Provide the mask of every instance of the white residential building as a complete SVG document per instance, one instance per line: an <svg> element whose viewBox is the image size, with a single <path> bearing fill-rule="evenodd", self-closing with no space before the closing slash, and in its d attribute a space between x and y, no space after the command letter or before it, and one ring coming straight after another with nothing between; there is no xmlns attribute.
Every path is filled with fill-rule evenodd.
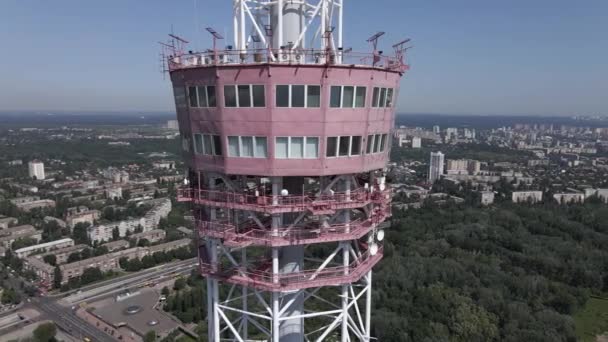
<svg viewBox="0 0 608 342"><path fill-rule="evenodd" d="M431 152L430 161L428 180L432 183L439 179L444 173L444 154L440 152Z"/></svg>
<svg viewBox="0 0 608 342"><path fill-rule="evenodd" d="M35 178L38 180L44 180L45 178L44 163L40 161L36 160L33 160L28 163L29 178Z"/></svg>
<svg viewBox="0 0 608 342"><path fill-rule="evenodd" d="M42 253L57 249L74 246L74 240L70 238L66 238L57 240L45 243L39 244L18 249L13 252L19 258L24 258L33 254L38 253Z"/></svg>
<svg viewBox="0 0 608 342"><path fill-rule="evenodd" d="M422 146L421 142L421 138L419 137L412 137L412 148L421 148Z"/></svg>
<svg viewBox="0 0 608 342"><path fill-rule="evenodd" d="M512 194L512 201L515 203L525 202L530 201L534 203L542 201L542 195L543 195L542 191L514 191Z"/></svg>

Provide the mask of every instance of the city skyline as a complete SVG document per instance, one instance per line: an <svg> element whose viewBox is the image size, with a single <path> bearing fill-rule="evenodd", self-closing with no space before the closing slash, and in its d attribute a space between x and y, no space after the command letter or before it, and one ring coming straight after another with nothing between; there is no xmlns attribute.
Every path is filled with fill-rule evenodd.
<svg viewBox="0 0 608 342"><path fill-rule="evenodd" d="M604 1L588 1L583 4L560 1L512 2L501 4L473 1L455 4L444 1L429 3L419 1L403 2L380 0L371 11L362 3L347 3L346 20L346 44L358 51L368 51L367 37L379 30L389 32L380 45L387 53L393 43L405 37L412 37L414 48L410 52L411 71L404 81L397 108L399 113L562 115L607 113L608 107L603 100L602 80L608 76L601 59L606 50L602 34L608 27L601 15L608 6ZM6 27L0 35L14 53L4 55L5 61L0 68L4 77L0 87L0 111L149 111L172 112L173 102L166 82L158 72L158 42L172 30L193 42L193 47L202 48L212 45L203 28L210 25L225 33L232 29L223 24L230 13L229 2L218 4L207 10L209 3L199 0L177 7L167 3L151 2L89 4L85 9L74 1L28 4L10 0L1 21ZM369 27L358 22L380 23Z"/></svg>

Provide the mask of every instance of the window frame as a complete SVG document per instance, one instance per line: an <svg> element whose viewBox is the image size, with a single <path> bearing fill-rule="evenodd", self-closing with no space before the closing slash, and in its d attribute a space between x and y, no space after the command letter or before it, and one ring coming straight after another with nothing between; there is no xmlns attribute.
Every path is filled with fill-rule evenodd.
<svg viewBox="0 0 608 342"><path fill-rule="evenodd" d="M233 85L224 85L224 108L266 108L266 90L264 84L235 84ZM249 106L241 106L241 101L239 91L239 87L248 87ZM235 95L236 105L234 106L227 106L226 90L228 86L233 89ZM256 105L254 93L254 87L262 87L263 91L262 92L263 105Z"/></svg>
<svg viewBox="0 0 608 342"><path fill-rule="evenodd" d="M365 108L367 100L367 86L343 85L330 85L330 102L329 104L330 108L351 109ZM340 106L332 106L332 93L335 88L339 88L340 96L339 102ZM344 100L345 98L346 88L353 88L352 99L349 105L345 106ZM359 89L363 89L363 103L361 107L357 105L357 96Z"/></svg>
<svg viewBox="0 0 608 342"><path fill-rule="evenodd" d="M274 159L291 159L295 160L310 159L319 159L320 140L320 136L275 136L275 142ZM293 156L292 151L292 138L302 138L302 157L297 157ZM283 139L287 139L287 153L285 158L281 157L277 157L277 139ZM307 154L307 145L308 139L316 139L317 142L316 147L316 157L309 157Z"/></svg>
<svg viewBox="0 0 608 342"><path fill-rule="evenodd" d="M261 159L268 158L268 138L264 136L257 136L253 135L241 136L229 135L231 136L226 136L226 140L228 148L228 157L233 158L246 158L253 159L251 158ZM244 147L243 138L251 138L252 148L251 153L253 154L250 156L243 156ZM266 140L265 152L265 156L260 156L257 151L257 147L258 139L262 139ZM236 138L236 145L237 151L236 155L230 154L231 138Z"/></svg>
<svg viewBox="0 0 608 342"><path fill-rule="evenodd" d="M313 84L309 85L310 84L275 84L275 107L278 108L320 108L322 104L322 86ZM294 107L293 103L293 99L294 94L293 89L294 86L300 86L304 87L304 105L300 106ZM310 87L315 87L319 89L319 106L309 106L309 91ZM287 87L287 106L279 106L278 103L278 87Z"/></svg>

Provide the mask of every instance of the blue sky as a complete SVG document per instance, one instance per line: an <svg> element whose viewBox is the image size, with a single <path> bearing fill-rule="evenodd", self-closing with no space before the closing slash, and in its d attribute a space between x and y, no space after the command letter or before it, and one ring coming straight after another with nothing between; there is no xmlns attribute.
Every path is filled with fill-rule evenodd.
<svg viewBox="0 0 608 342"><path fill-rule="evenodd" d="M398 104L400 112L423 113L568 115L573 114L608 114L608 0L511 0L507 1L479 0L346 0L346 45L359 50L367 50L366 38L379 29L388 33L380 43L386 52L394 42L406 37L412 38L414 47L410 52L411 70L404 79ZM3 49L0 66L0 110L139 111L174 111L169 82L159 73L158 44L171 30L189 39L198 47L205 47L211 44L202 27L211 26L230 36L231 0L113 0L93 1L71 0L2 0L0 7L0 39Z"/></svg>

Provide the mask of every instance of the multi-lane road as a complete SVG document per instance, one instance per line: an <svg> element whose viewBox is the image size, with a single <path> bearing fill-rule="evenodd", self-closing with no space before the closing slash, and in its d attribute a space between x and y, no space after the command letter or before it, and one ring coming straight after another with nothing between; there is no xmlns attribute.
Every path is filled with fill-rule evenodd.
<svg viewBox="0 0 608 342"><path fill-rule="evenodd" d="M40 319L52 320L61 329L74 337L82 340L86 337L92 341L105 342L117 341L110 336L76 315L73 307L88 300L98 300L133 287L138 287L153 282L157 283L179 275L189 274L197 264L196 258L170 263L121 277L87 286L67 294L45 297L35 297L23 307L37 309L41 314Z"/></svg>

